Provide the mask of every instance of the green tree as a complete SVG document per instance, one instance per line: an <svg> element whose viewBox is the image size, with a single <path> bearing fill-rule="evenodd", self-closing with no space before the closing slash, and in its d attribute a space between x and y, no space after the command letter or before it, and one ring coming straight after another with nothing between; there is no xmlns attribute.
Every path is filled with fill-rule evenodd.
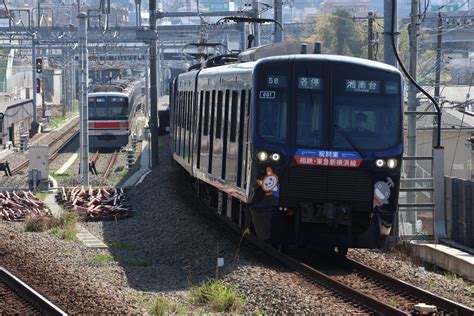
<svg viewBox="0 0 474 316"><path fill-rule="evenodd" d="M323 46L327 48L334 53L340 55L345 55L359 57L363 57L366 53L366 35L362 30L361 25L353 20L349 12L341 10L339 10L334 13L326 17L322 16L318 18L316 33L316 37L321 41Z"/></svg>

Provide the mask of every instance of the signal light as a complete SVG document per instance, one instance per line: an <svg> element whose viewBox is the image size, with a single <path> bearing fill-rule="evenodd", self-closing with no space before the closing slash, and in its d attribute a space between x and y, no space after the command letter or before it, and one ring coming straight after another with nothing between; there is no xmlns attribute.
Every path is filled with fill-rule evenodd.
<svg viewBox="0 0 474 316"><path fill-rule="evenodd" d="M40 93L41 91L41 80L38 78L36 78L36 93Z"/></svg>
<svg viewBox="0 0 474 316"><path fill-rule="evenodd" d="M42 73L42 58L37 58L36 61L36 71L38 74Z"/></svg>

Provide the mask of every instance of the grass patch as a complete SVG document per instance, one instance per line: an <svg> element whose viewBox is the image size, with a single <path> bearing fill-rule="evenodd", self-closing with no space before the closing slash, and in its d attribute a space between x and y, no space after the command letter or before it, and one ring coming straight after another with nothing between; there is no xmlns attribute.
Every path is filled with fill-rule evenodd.
<svg viewBox="0 0 474 316"><path fill-rule="evenodd" d="M199 305L205 305L209 307L216 312L231 312L238 311L244 304L244 300L238 297L234 289L228 287L220 281L210 280L200 286L192 288L190 291L191 296L194 302Z"/></svg>
<svg viewBox="0 0 474 316"><path fill-rule="evenodd" d="M129 267L146 267L151 266L151 260L147 259L133 258L122 258L120 261L125 265Z"/></svg>
<svg viewBox="0 0 474 316"><path fill-rule="evenodd" d="M51 229L51 234L59 238L70 241L74 241L77 239L76 234L77 234L76 227L76 222L78 221L78 217L77 213L73 212L64 212L59 219L53 218L50 220L50 224L47 228Z"/></svg>
<svg viewBox="0 0 474 316"><path fill-rule="evenodd" d="M152 305L149 309L149 313L152 315L157 316L161 316L173 314L185 314L186 312L185 308L181 305L174 302L166 298L159 297L154 301Z"/></svg>
<svg viewBox="0 0 474 316"><path fill-rule="evenodd" d="M76 230L74 226L68 226L62 230L61 237L62 239L70 241L75 241L76 239Z"/></svg>
<svg viewBox="0 0 474 316"><path fill-rule="evenodd" d="M456 274L451 272L447 272L446 275L445 275L448 280L453 281L457 279L458 278Z"/></svg>
<svg viewBox="0 0 474 316"><path fill-rule="evenodd" d="M52 118L52 119L47 125L49 128L54 129L65 123L67 120L74 116L78 114L77 110L72 112L67 112L65 116L65 117L60 116Z"/></svg>
<svg viewBox="0 0 474 316"><path fill-rule="evenodd" d="M36 192L35 195L37 198L44 201L46 197L46 193L42 192Z"/></svg>
<svg viewBox="0 0 474 316"><path fill-rule="evenodd" d="M53 172L52 177L58 181L62 181L72 176L73 176L73 175L66 173L61 174L55 173L54 174Z"/></svg>
<svg viewBox="0 0 474 316"><path fill-rule="evenodd" d="M388 305L389 305L395 308L398 308L400 304L398 301L392 298L391 298L388 303Z"/></svg>
<svg viewBox="0 0 474 316"><path fill-rule="evenodd" d="M117 240L111 240L106 242L106 244L110 247L114 249L117 249L129 251L137 251L138 249L138 247L136 245L130 244L129 243Z"/></svg>
<svg viewBox="0 0 474 316"><path fill-rule="evenodd" d="M60 228L58 227L53 227L50 231L50 232L52 235L60 238L62 233Z"/></svg>
<svg viewBox="0 0 474 316"><path fill-rule="evenodd" d="M77 222L79 217L77 213L75 212L73 212L65 211L60 218L60 225L62 228L66 228L71 226L75 226L75 225Z"/></svg>
<svg viewBox="0 0 474 316"><path fill-rule="evenodd" d="M90 256L90 261L94 263L103 264L109 263L113 261L114 261L114 259L111 255L107 255L99 254L100 255L95 255L91 257Z"/></svg>
<svg viewBox="0 0 474 316"><path fill-rule="evenodd" d="M24 226L24 230L27 232L42 232L48 229L48 223L49 219L48 217L32 215L33 216L27 216L25 219Z"/></svg>

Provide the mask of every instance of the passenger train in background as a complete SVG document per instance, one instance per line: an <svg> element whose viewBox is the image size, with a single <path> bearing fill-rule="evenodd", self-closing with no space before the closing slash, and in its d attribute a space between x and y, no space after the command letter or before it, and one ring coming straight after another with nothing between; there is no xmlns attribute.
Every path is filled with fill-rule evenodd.
<svg viewBox="0 0 474 316"><path fill-rule="evenodd" d="M382 63L356 58L331 55L300 54L269 57L249 62L238 62L221 66L194 70L178 75L172 83L170 97L171 118L170 133L173 158L190 176L199 198L215 211L243 229L248 227L261 239L275 245L304 247L311 246L334 249L346 254L348 248L382 248L394 223L398 202L401 160L403 149L402 124L402 75L396 68Z"/></svg>
<svg viewBox="0 0 474 316"><path fill-rule="evenodd" d="M88 94L89 142L90 146L94 148L119 148L128 144L129 138L131 131L131 122L141 102L141 82L132 80L121 80L111 84L99 85L94 87L93 92Z"/></svg>

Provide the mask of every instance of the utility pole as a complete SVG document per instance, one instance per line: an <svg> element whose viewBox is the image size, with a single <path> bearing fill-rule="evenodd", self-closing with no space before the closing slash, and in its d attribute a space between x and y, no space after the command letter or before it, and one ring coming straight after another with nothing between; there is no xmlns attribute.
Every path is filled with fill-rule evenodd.
<svg viewBox="0 0 474 316"><path fill-rule="evenodd" d="M44 84L45 79L43 75L41 77L41 86L42 104L42 113L43 125L45 122L46 113L45 100L45 82Z"/></svg>
<svg viewBox="0 0 474 316"><path fill-rule="evenodd" d="M150 110L149 127L151 135L151 167L153 168L158 165L158 144L157 111L158 100L157 91L157 74L158 70L157 65L157 41L157 39L150 40L150 99L151 106ZM150 29L154 34L154 36L157 36L157 31L156 22L157 18L156 13L156 0L149 0L150 24Z"/></svg>
<svg viewBox="0 0 474 316"><path fill-rule="evenodd" d="M394 53L392 44L391 40L391 36L395 36L395 45L397 45L398 25L398 9L397 1L393 0L384 0L384 59L384 63L397 67L397 61ZM394 31L393 29L394 35L391 34L392 30L392 16L393 14ZM392 13L392 5L394 5L395 9ZM396 1L393 3L391 2Z"/></svg>
<svg viewBox="0 0 474 316"><path fill-rule="evenodd" d="M145 59L144 57L145 65L145 93L146 91L145 99L145 116L148 117L149 117L149 97L150 93L149 78L149 72L148 57L145 53Z"/></svg>
<svg viewBox="0 0 474 316"><path fill-rule="evenodd" d="M434 97L439 105L440 101L440 85L441 69L442 65L441 61L442 53L442 38L443 22L441 12L438 12L437 40L437 47L435 77L435 82ZM438 144L438 134L435 127L437 124L441 124L435 116L433 119L433 144Z"/></svg>
<svg viewBox="0 0 474 316"><path fill-rule="evenodd" d="M80 94L79 98L80 112L80 152L81 156L80 165L81 180L82 184L88 186L89 184L89 149L88 126L88 109L87 105L88 99L87 100L88 86L88 64L87 41L87 24L86 26L87 13L81 12L77 15L78 21L78 32L80 59Z"/></svg>
<svg viewBox="0 0 474 316"><path fill-rule="evenodd" d="M37 133L38 131L39 123L38 125L37 114L37 102L36 81L36 45L35 38L33 35L32 42L32 86L33 108L33 115L32 113L33 119L30 135L31 137Z"/></svg>
<svg viewBox="0 0 474 316"><path fill-rule="evenodd" d="M274 43L282 42L283 40L283 33L282 28L283 24L282 5L282 0L275 0L274 3L275 7L274 8L274 19L279 23L274 23Z"/></svg>
<svg viewBox="0 0 474 316"><path fill-rule="evenodd" d="M418 10L419 0L412 0L411 5L411 16L409 28L409 73L415 81L417 77L417 63L418 41L418 30L419 14ZM407 119L408 123L407 130L407 156L416 157L416 117L415 113L417 105L417 94L418 90L413 83L410 82L408 92L408 105L407 109L409 113ZM406 162L407 166L407 178L410 179L415 178L416 172L416 164L414 160L409 160ZM412 234L416 233L415 229L416 223L416 212L407 212L407 222L413 224ZM407 203L415 203L416 197L416 193L412 192L407 192ZM414 187L414 182L409 185Z"/></svg>
<svg viewBox="0 0 474 316"><path fill-rule="evenodd" d="M260 23L252 23L253 30L254 36L254 47L260 46ZM252 0L252 17L259 18L259 4L257 0Z"/></svg>
<svg viewBox="0 0 474 316"><path fill-rule="evenodd" d="M370 11L368 13L368 58L369 60L373 60L374 59L373 54L374 39L373 26L373 22L375 17L374 12Z"/></svg>

